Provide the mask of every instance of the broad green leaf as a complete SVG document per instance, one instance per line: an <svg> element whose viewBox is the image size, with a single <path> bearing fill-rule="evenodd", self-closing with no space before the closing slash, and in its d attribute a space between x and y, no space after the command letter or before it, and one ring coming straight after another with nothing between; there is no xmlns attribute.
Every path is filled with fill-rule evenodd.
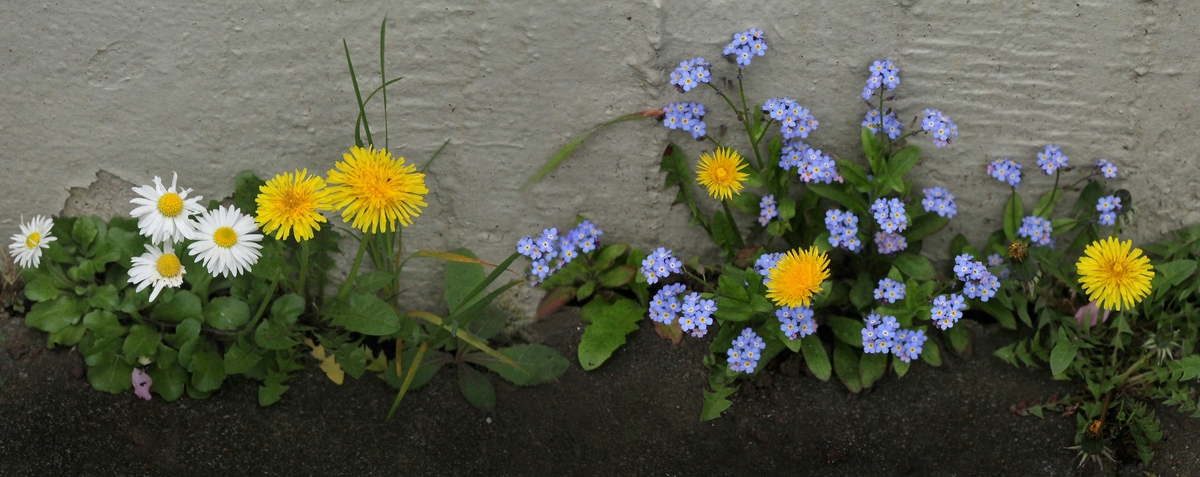
<svg viewBox="0 0 1200 477"><path fill-rule="evenodd" d="M1011 329L1016 329L1016 319L1011 310L1005 308L996 301L992 300L985 302L973 298L970 302L970 308L984 311L996 319L1004 328Z"/></svg>
<svg viewBox="0 0 1200 477"><path fill-rule="evenodd" d="M1182 381L1189 381L1200 377L1200 355L1195 354L1176 360L1172 360L1167 363L1170 370L1171 380Z"/></svg>
<svg viewBox="0 0 1200 477"><path fill-rule="evenodd" d="M970 344L969 335L964 326L954 326L943 332L954 351L960 355L964 353Z"/></svg>
<svg viewBox="0 0 1200 477"><path fill-rule="evenodd" d="M1154 276L1151 287L1154 291L1154 296L1156 300L1163 295L1166 291L1180 283L1187 278L1193 275L1198 264L1193 260L1177 260L1172 262L1162 263L1154 265Z"/></svg>
<svg viewBox="0 0 1200 477"><path fill-rule="evenodd" d="M194 354L187 368L192 374L191 383L199 392L211 392L220 388L226 377L224 360L214 349L208 348Z"/></svg>
<svg viewBox="0 0 1200 477"><path fill-rule="evenodd" d="M198 336L202 327L200 321L195 319L188 319L176 326L175 333L166 335L166 341L173 346L180 347Z"/></svg>
<svg viewBox="0 0 1200 477"><path fill-rule="evenodd" d="M753 317L754 313L748 302L722 296L717 296L717 309L714 313L715 317L720 320L739 322L749 321Z"/></svg>
<svg viewBox="0 0 1200 477"><path fill-rule="evenodd" d="M826 352L819 337L815 334L811 334L801 339L801 349L806 363L810 371L819 379L823 381L828 381L831 376L832 369Z"/></svg>
<svg viewBox="0 0 1200 477"><path fill-rule="evenodd" d="M595 292L596 286L596 282L592 281L587 281L580 286L576 291L576 295L575 297L577 301L583 301L590 297Z"/></svg>
<svg viewBox="0 0 1200 477"><path fill-rule="evenodd" d="M75 324L62 329L56 332L49 334L46 345L47 349L53 349L58 345L70 347L78 344L88 329L82 324Z"/></svg>
<svg viewBox="0 0 1200 477"><path fill-rule="evenodd" d="M901 252L894 257L893 261L893 265L902 272L912 278L918 280L930 280L934 278L934 270L932 265L929 260L922 256L906 252Z"/></svg>
<svg viewBox="0 0 1200 477"><path fill-rule="evenodd" d="M633 281L637 273L637 269L629 265L622 265L607 270L599 275L597 279L599 285L606 288L618 288L626 285Z"/></svg>
<svg viewBox="0 0 1200 477"><path fill-rule="evenodd" d="M94 309L83 317L83 325L94 332L98 336L122 336L127 332L127 328L121 325L118 318L114 313L107 311Z"/></svg>
<svg viewBox="0 0 1200 477"><path fill-rule="evenodd" d="M721 211L715 211L711 223L712 236L713 240L716 244L724 249L727 255L733 255L740 247L742 240L740 232L736 227L733 221Z"/></svg>
<svg viewBox="0 0 1200 477"><path fill-rule="evenodd" d="M909 243L915 242L935 233L940 230L949 223L949 219L940 216L934 213L925 213L915 218L903 234Z"/></svg>
<svg viewBox="0 0 1200 477"><path fill-rule="evenodd" d="M836 159L837 169L840 174L851 184L861 191L869 190L870 185L865 170L860 166L852 162L840 159Z"/></svg>
<svg viewBox="0 0 1200 477"><path fill-rule="evenodd" d="M1009 243L1015 240L1017 231L1021 226L1022 221L1024 217L1023 207L1019 196L1014 189L1005 209L1004 224L1005 235Z"/></svg>
<svg viewBox="0 0 1200 477"><path fill-rule="evenodd" d="M870 353L868 354L863 354L859 362L859 369L862 388L870 388L876 381L884 375L887 369L888 359L888 355L881 353Z"/></svg>
<svg viewBox="0 0 1200 477"><path fill-rule="evenodd" d="M30 327L53 333L79 322L88 307L86 303L73 297L64 295L53 300L34 304L26 315L25 324Z"/></svg>
<svg viewBox="0 0 1200 477"><path fill-rule="evenodd" d="M372 294L382 289L393 282L395 277L395 273L384 271L375 271L368 273L360 274L355 281L355 287L362 293Z"/></svg>
<svg viewBox="0 0 1200 477"><path fill-rule="evenodd" d="M238 340L229 347L226 352L224 358L224 365L226 374L230 375L241 374L253 367L261 360L262 356L254 346L243 340Z"/></svg>
<svg viewBox="0 0 1200 477"><path fill-rule="evenodd" d="M940 349L936 342L931 341L927 341L924 345L921 355L922 360L933 366L940 366L942 362L940 353Z"/></svg>
<svg viewBox="0 0 1200 477"><path fill-rule="evenodd" d="M364 294L352 294L348 306L336 308L329 313L332 318L332 324L343 327L347 330L373 336L382 336L392 334L400 329L400 319L392 307L374 295Z"/></svg>
<svg viewBox="0 0 1200 477"><path fill-rule="evenodd" d="M123 344L122 352L125 356L126 361L132 364L142 357L150 359L154 358L158 351L161 338L160 333L155 329L145 325L137 324L131 326Z"/></svg>
<svg viewBox="0 0 1200 477"><path fill-rule="evenodd" d="M598 296L584 306L581 312L584 321L591 323L585 328L578 347L578 357L581 367L585 370L591 370L596 368L610 357L613 352L626 342L626 335L638 329L638 323L645 314L645 309L632 300L620 297L611 303Z"/></svg>
<svg viewBox="0 0 1200 477"><path fill-rule="evenodd" d="M1049 362L1050 364L1052 375L1056 376L1066 371L1075 358L1078 352L1078 344L1068 338L1065 331L1060 329L1058 333L1056 343L1051 353Z"/></svg>
<svg viewBox="0 0 1200 477"><path fill-rule="evenodd" d="M495 392L491 383L485 375L475 370L468 365L460 365L458 368L458 382L460 391L465 398L476 408L486 412L490 412L495 408L496 402Z"/></svg>
<svg viewBox="0 0 1200 477"><path fill-rule="evenodd" d="M283 393L291 387L283 384L289 378L284 374L274 373L269 375L262 385L258 388L258 397L260 406L269 406L279 401Z"/></svg>
<svg viewBox="0 0 1200 477"><path fill-rule="evenodd" d="M593 270L600 271L605 270L611 267L619 257L629 250L629 246L625 244L614 244L603 247L597 256Z"/></svg>
<svg viewBox="0 0 1200 477"><path fill-rule="evenodd" d="M279 297L271 304L270 317L280 323L291 325L295 324L298 318L305 308L305 304L303 298L296 294L290 293Z"/></svg>
<svg viewBox="0 0 1200 477"><path fill-rule="evenodd" d="M835 373L851 393L858 393L863 389L860 376L859 352L839 340L834 342L833 365Z"/></svg>
<svg viewBox="0 0 1200 477"><path fill-rule="evenodd" d="M718 290L719 296L731 298L741 301L749 301L748 291L742 280L735 278L729 274L722 274L718 279Z"/></svg>
<svg viewBox="0 0 1200 477"><path fill-rule="evenodd" d="M200 299L190 291L182 290L176 292L170 300L160 302L156 305L151 313L151 318L160 321L171 323L180 323L188 319L194 319L203 322L204 318ZM160 296L158 300L164 300L165 296Z"/></svg>
<svg viewBox="0 0 1200 477"><path fill-rule="evenodd" d="M736 391L737 387L723 387L716 391L710 391L706 390L703 392L704 400L701 417L701 422L712 420L720 417L721 413L731 407L732 403L728 398L732 393Z"/></svg>
<svg viewBox="0 0 1200 477"><path fill-rule="evenodd" d="M464 301L471 297L467 296L486 278L482 265L473 263L451 262L446 263L445 267L444 298L452 312L465 305ZM464 248L458 248L454 253L473 258L477 258L471 250Z"/></svg>
<svg viewBox="0 0 1200 477"><path fill-rule="evenodd" d="M117 311L120 307L120 299L116 287L112 285L107 285L96 288L93 294L88 297L88 303L92 308L96 308L108 311Z"/></svg>
<svg viewBox="0 0 1200 477"><path fill-rule="evenodd" d="M826 184L815 182L807 185L809 190L821 196L835 201L848 209L860 217L870 217L865 200L859 193L853 192L848 192L845 185L841 184Z"/></svg>
<svg viewBox="0 0 1200 477"><path fill-rule="evenodd" d="M206 323L213 328L220 330L235 330L248 322L250 318L250 312L249 305L240 299L232 297L221 297L211 300L204 308L203 313Z"/></svg>
<svg viewBox="0 0 1200 477"><path fill-rule="evenodd" d="M918 146L907 146L893 154L888 163L889 175L895 178L900 178L915 166L919 160L922 152Z"/></svg>
<svg viewBox="0 0 1200 477"><path fill-rule="evenodd" d="M99 232L96 222L92 217L79 217L74 223L71 235L76 244L86 248L97 238Z"/></svg>
<svg viewBox="0 0 1200 477"><path fill-rule="evenodd" d="M911 364L900 359L896 355L892 355L892 366L898 377L903 377L907 373L910 368Z"/></svg>
<svg viewBox="0 0 1200 477"><path fill-rule="evenodd" d="M270 350L281 350L288 349L300 343L293 336L294 334L290 328L273 319L262 321L258 326L254 335L255 342L259 347Z"/></svg>
<svg viewBox="0 0 1200 477"><path fill-rule="evenodd" d="M856 320L839 316L829 316L827 321L839 341L853 347L862 348L862 330L864 326L861 320ZM857 358L855 361L857 367Z"/></svg>
<svg viewBox="0 0 1200 477"><path fill-rule="evenodd" d="M132 388L132 369L134 368L123 360L115 359L105 364L96 366L90 366L88 369L87 378L92 388L98 390L114 394L118 394Z"/></svg>
<svg viewBox="0 0 1200 477"><path fill-rule="evenodd" d="M41 278L26 283L24 291L26 298L35 302L43 302L55 299L63 292L55 286L54 280L48 278Z"/></svg>
<svg viewBox="0 0 1200 477"><path fill-rule="evenodd" d="M146 371L153 381L151 387L151 391L158 393L166 402L173 402L179 399L184 394L188 376L187 371L177 364L173 364L164 368L157 366L150 367Z"/></svg>
<svg viewBox="0 0 1200 477"><path fill-rule="evenodd" d="M864 127L861 131L861 138L864 152L869 162L873 174L877 177L888 173L887 167L883 157L883 147L873 132L868 128Z"/></svg>
<svg viewBox="0 0 1200 477"><path fill-rule="evenodd" d="M692 215L691 224L700 224L708 231L710 226L695 201L692 189L693 182L686 156L678 145L670 143L664 152L660 165L660 172L667 172L664 182L664 188L677 187L678 191L674 202L687 205Z"/></svg>
<svg viewBox="0 0 1200 477"><path fill-rule="evenodd" d="M1063 194L1063 188L1056 187L1045 193L1039 200L1038 204L1033 211L1033 215L1038 217L1047 218L1052 214Z"/></svg>
<svg viewBox="0 0 1200 477"><path fill-rule="evenodd" d="M543 345L531 344L525 344L497 350L503 355L521 367L519 368L508 363L492 359L477 361L516 385L527 386L545 383L553 380L563 374L570 365L569 361L554 349Z"/></svg>

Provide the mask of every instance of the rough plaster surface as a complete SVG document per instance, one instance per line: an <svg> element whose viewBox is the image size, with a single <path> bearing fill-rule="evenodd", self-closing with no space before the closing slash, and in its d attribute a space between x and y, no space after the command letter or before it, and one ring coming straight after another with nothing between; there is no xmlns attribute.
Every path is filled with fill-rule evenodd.
<svg viewBox="0 0 1200 477"><path fill-rule="evenodd" d="M713 254L702 234L687 228L687 213L662 186L657 160L668 139L683 142L693 158L703 146L648 122L623 124L595 135L554 174L523 193L516 189L561 145L586 128L625 113L686 100L708 103L710 132L735 121L706 89L681 95L666 84L668 72L681 60L701 55L714 61L718 78L734 70L717 57L732 32L751 27L765 29L770 50L750 66L746 82L751 102L782 96L796 98L822 122L808 143L846 158L859 158L858 127L865 110L859 96L871 60L892 57L902 69L898 106L902 118L917 115L926 107L939 108L958 122L961 134L952 147L928 151L915 175L918 186L946 185L958 198L960 215L925 249L940 259L947 239L960 231L977 243L995 227L1008 189L984 175L985 164L995 157L1012 157L1034 172L1035 153L1048 143L1060 144L1075 166L1110 157L1121 169L1120 186L1131 190L1139 213L1132 238L1149 241L1181 225L1197 223L1198 129L1188 127L1198 96L1199 11L1192 1L951 1L947 0L763 2L574 1L324 2L167 2L106 0L89 2L13 2L0 11L0 157L1 237L16 232L18 216L72 211L69 188L88 186L102 169L101 181L126 187L179 171L181 184L210 199L229 196L236 171L249 168L266 177L296 167L325 172L351 144L355 105L340 42L345 37L367 90L378 85L378 25L388 14L387 73L405 78L389 90L390 147L420 164L448 137L452 142L431 169L429 206L405 236L411 249L471 247L484 259L500 260L518 238L584 215L603 227L606 240L675 248L680 255ZM424 262L413 267L414 282L436 287L440 265ZM1052 181L1029 173L1021 188L1031 203ZM384 125L377 101L371 117L375 135L382 136Z"/></svg>

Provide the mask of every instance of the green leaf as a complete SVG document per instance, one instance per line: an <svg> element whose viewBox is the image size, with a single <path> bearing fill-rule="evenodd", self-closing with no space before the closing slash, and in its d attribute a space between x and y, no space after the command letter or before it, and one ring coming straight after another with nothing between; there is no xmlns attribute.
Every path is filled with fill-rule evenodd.
<svg viewBox="0 0 1200 477"><path fill-rule="evenodd" d="M921 152L920 148L916 146L907 146L893 154L888 163L889 175L895 178L901 178L916 165L920 158Z"/></svg>
<svg viewBox="0 0 1200 477"><path fill-rule="evenodd" d="M583 301L590 297L595 291L596 286L596 282L592 281L587 281L580 286L576 291L576 300Z"/></svg>
<svg viewBox="0 0 1200 477"><path fill-rule="evenodd" d="M283 393L291 387L283 384L288 378L286 374L278 373L269 374L263 385L259 386L258 397L260 406L269 406L279 401Z"/></svg>
<svg viewBox="0 0 1200 477"><path fill-rule="evenodd" d="M1007 241L1011 242L1015 240L1017 231L1021 226L1022 221L1024 217L1023 208L1019 195L1014 189L1005 209L1004 224L1004 230Z"/></svg>
<svg viewBox="0 0 1200 477"><path fill-rule="evenodd" d="M1152 281L1151 288L1154 289L1154 296L1156 300L1163 295L1169 289L1177 285L1187 278L1193 275L1198 264L1193 260L1177 260L1171 262L1156 264L1154 268L1155 275Z"/></svg>
<svg viewBox="0 0 1200 477"><path fill-rule="evenodd" d="M861 320L856 320L839 316L829 316L827 321L839 341L848 345L860 348L862 347L862 330L864 326Z"/></svg>
<svg viewBox="0 0 1200 477"><path fill-rule="evenodd" d="M719 296L731 298L741 301L749 301L749 296L745 286L742 281L728 274L721 274L718 279L718 290Z"/></svg>
<svg viewBox="0 0 1200 477"><path fill-rule="evenodd" d="M733 222L721 211L715 211L711 223L712 236L714 243L723 248L730 255L734 252L741 240L740 232L736 229Z"/></svg>
<svg viewBox="0 0 1200 477"><path fill-rule="evenodd" d="M1078 352L1078 344L1068 338L1065 331L1060 328L1057 337L1056 343L1051 353L1049 362L1050 364L1052 375L1056 376L1065 372L1070 365L1074 360Z"/></svg>
<svg viewBox="0 0 1200 477"><path fill-rule="evenodd" d="M1181 359L1170 361L1167 363L1171 374L1171 380L1180 381L1188 381L1200 377L1200 355L1190 355Z"/></svg>
<svg viewBox="0 0 1200 477"><path fill-rule="evenodd" d="M1105 187L1097 181L1092 180L1084 187L1076 201L1073 211L1092 211L1100 198L1105 195Z"/></svg>
<svg viewBox="0 0 1200 477"><path fill-rule="evenodd" d="M161 337L157 330L148 326L140 324L134 324L129 330L122 347L122 352L125 356L126 361L132 364L142 357L153 359L158 351Z"/></svg>
<svg viewBox="0 0 1200 477"><path fill-rule="evenodd" d="M983 302L973 298L970 302L970 308L984 311L993 317L1000 323L1002 327L1009 329L1016 329L1016 319L1011 311L994 301Z"/></svg>
<svg viewBox="0 0 1200 477"><path fill-rule="evenodd" d="M861 137L864 153L868 160L873 174L877 177L888 174L888 171L883 156L883 146L878 140L875 134L868 128L864 127L861 131Z"/></svg>
<svg viewBox="0 0 1200 477"><path fill-rule="evenodd" d="M187 371L177 364L173 364L164 368L157 366L152 366L146 370L153 381L151 387L151 391L158 393L166 402L173 402L179 399L184 393L188 375Z"/></svg>
<svg viewBox="0 0 1200 477"><path fill-rule="evenodd" d="M384 271L376 271L374 272L360 274L356 279L354 285L362 293L372 294L382 289L394 281L396 273Z"/></svg>
<svg viewBox="0 0 1200 477"><path fill-rule="evenodd" d="M257 197L260 192L260 187L267 183L262 180L251 170L242 170L235 178L234 204L244 213L252 217L257 215Z"/></svg>
<svg viewBox="0 0 1200 477"><path fill-rule="evenodd" d="M922 256L906 252L901 252L894 257L893 261L893 265L898 269L909 277L918 280L930 280L934 278L935 273L932 265L929 260Z"/></svg>
<svg viewBox="0 0 1200 477"><path fill-rule="evenodd" d="M82 321L84 326L96 333L97 336L121 336L125 334L127 329L119 323L117 316L113 313L105 310L98 310L94 309L84 316Z"/></svg>
<svg viewBox="0 0 1200 477"><path fill-rule="evenodd" d="M255 343L260 347L270 350L282 350L287 349L299 344L298 340L294 339L292 329L274 319L261 321L254 334Z"/></svg>
<svg viewBox="0 0 1200 477"><path fill-rule="evenodd" d="M625 244L614 244L603 247L597 257L593 269L597 271L605 270L611 267L619 257L629 250L629 246Z"/></svg>
<svg viewBox="0 0 1200 477"><path fill-rule="evenodd" d="M96 288L94 293L88 297L88 304L93 308L97 308L109 311L117 311L120 307L120 299L116 287L112 285L107 285Z"/></svg>
<svg viewBox="0 0 1200 477"><path fill-rule="evenodd" d="M701 422L712 420L720 417L721 413L731 407L732 403L728 398L732 393L736 391L737 387L723 387L716 391L710 391L706 390L703 392L704 400L701 417Z"/></svg>
<svg viewBox="0 0 1200 477"><path fill-rule="evenodd" d="M47 343L46 345L47 349L54 349L56 345L71 346L78 344L88 329L83 324L75 324L48 335Z"/></svg>
<svg viewBox="0 0 1200 477"><path fill-rule="evenodd" d="M863 388L860 376L860 369L858 352L841 341L835 341L834 345L833 360L833 367L836 374L850 392L855 393L861 392Z"/></svg>
<svg viewBox="0 0 1200 477"><path fill-rule="evenodd" d="M220 297L210 301L203 311L203 315L207 324L212 327L219 330L235 330L248 322L250 318L250 312L249 305L239 299L232 297Z"/></svg>
<svg viewBox="0 0 1200 477"><path fill-rule="evenodd" d="M227 375L241 374L254 367L262 358L261 354L250 344L244 340L239 340L232 345L227 350L224 357L224 368Z"/></svg>
<svg viewBox="0 0 1200 477"><path fill-rule="evenodd" d="M53 300L34 304L26 315L25 320L26 326L53 333L79 322L83 314L88 308L86 303L69 296L63 295Z"/></svg>
<svg viewBox="0 0 1200 477"><path fill-rule="evenodd" d="M343 327L347 330L373 336L382 336L392 334L400 329L400 319L391 306L374 295L364 294L352 294L347 307L337 307L329 312L332 319L332 324Z"/></svg>
<svg viewBox="0 0 1200 477"><path fill-rule="evenodd" d="M225 370L224 359L214 350L209 347L193 355L186 369L192 374L191 385L201 392L211 392L220 388L227 375Z"/></svg>
<svg viewBox="0 0 1200 477"><path fill-rule="evenodd" d="M610 269L600 274L597 278L599 285L606 288L618 288L626 285L633 281L637 273L637 269L629 265L621 265Z"/></svg>
<svg viewBox="0 0 1200 477"><path fill-rule="evenodd" d="M911 364L900 359L896 355L892 355L892 366L896 373L898 377L903 377L907 373L910 368Z"/></svg>
<svg viewBox="0 0 1200 477"><path fill-rule="evenodd" d="M675 203L682 203L688 206L692 216L692 224L700 224L708 231L710 227L695 201L691 187L693 183L689 169L686 156L678 145L670 142L662 157L660 168L660 172L667 172L663 188L678 187L678 192L675 199Z"/></svg>
<svg viewBox="0 0 1200 477"><path fill-rule="evenodd" d="M194 319L203 322L204 318L200 299L190 291L184 290L176 292L170 300L164 300L165 296L160 296L159 299L163 301L156 305L151 313L151 318L160 321L171 323L181 323L185 320L190 319Z"/></svg>
<svg viewBox="0 0 1200 477"><path fill-rule="evenodd" d="M492 385L486 376L467 365L460 365L458 368L458 380L459 388L463 396L476 408L486 412L490 412L495 408L496 402L495 392Z"/></svg>
<svg viewBox="0 0 1200 477"><path fill-rule="evenodd" d="M104 364L89 367L87 375L88 380L92 388L98 390L114 394L118 394L132 388L132 366L123 360L116 359Z"/></svg>
<svg viewBox="0 0 1200 477"><path fill-rule="evenodd" d="M933 366L940 366L942 362L940 353L940 349L936 342L928 341L924 345L921 355L922 360Z"/></svg>
<svg viewBox="0 0 1200 477"><path fill-rule="evenodd" d="M865 171L861 166L852 162L840 159L836 159L837 170L847 181L861 191L869 190L870 184Z"/></svg>
<svg viewBox="0 0 1200 477"><path fill-rule="evenodd" d="M954 326L943 332L943 334L947 339L951 345L952 349L957 353L961 355L965 352L970 344L969 335L964 326Z"/></svg>
<svg viewBox="0 0 1200 477"><path fill-rule="evenodd" d="M464 301L473 297L467 296L486 278L482 265L475 263L467 263L451 261L447 261L445 267L445 288L444 297L452 313L465 305L470 305ZM459 248L452 252L472 258L477 258L473 252L465 248Z"/></svg>
<svg viewBox="0 0 1200 477"><path fill-rule="evenodd" d="M75 243L86 249L96 238L99 231L96 222L93 217L79 217L74 223L71 236Z"/></svg>
<svg viewBox="0 0 1200 477"><path fill-rule="evenodd" d="M303 298L296 294L290 293L279 297L271 304L270 317L277 322L286 324L290 326L296 323L299 316L305 309L305 304Z"/></svg>
<svg viewBox="0 0 1200 477"><path fill-rule="evenodd" d="M646 111L637 113L627 114L604 123L591 129L570 141L562 147L531 177L519 188L523 192L528 186L537 181L555 169L586 139L592 134L602 128L622 122L644 118L656 118L662 113L656 114L649 114L653 111Z"/></svg>
<svg viewBox="0 0 1200 477"><path fill-rule="evenodd" d="M200 331L202 326L199 320L193 319L188 319L176 326L175 333L166 335L166 341L173 346L180 347L186 343L198 337Z"/></svg>
<svg viewBox="0 0 1200 477"><path fill-rule="evenodd" d="M861 217L870 215L867 208L866 203L860 194L846 191L846 186L839 184L826 184L815 182L807 185L809 190L821 196L835 201Z"/></svg>
<svg viewBox="0 0 1200 477"><path fill-rule="evenodd" d="M578 347L578 357L581 367L585 370L595 369L608 359L614 351L626 342L626 335L638 329L638 324L646 310L635 302L618 296L611 304L599 296L584 306L581 312L583 320L590 323L585 329Z"/></svg>
<svg viewBox="0 0 1200 477"><path fill-rule="evenodd" d="M828 381L831 376L832 369L826 352L819 337L815 334L811 334L801 339L801 349L806 363L810 371L819 379L823 381Z"/></svg>
<svg viewBox="0 0 1200 477"><path fill-rule="evenodd" d="M32 301L39 302L43 302L55 299L63 292L55 286L54 280L48 278L40 278L26 283L24 291L26 298Z"/></svg>
<svg viewBox="0 0 1200 477"><path fill-rule="evenodd" d="M1039 199L1039 204L1034 208L1033 215L1038 217L1047 218L1052 214L1057 205L1059 200L1062 196L1062 188L1058 188L1056 187L1047 192Z"/></svg>
<svg viewBox="0 0 1200 477"><path fill-rule="evenodd" d="M570 365L569 361L557 351L544 345L530 344L525 344L497 350L503 355L517 363L520 369L509 364L490 357L480 360L481 363L507 380L517 385L528 386L545 383L555 379L564 373Z"/></svg>
<svg viewBox="0 0 1200 477"><path fill-rule="evenodd" d="M868 354L863 354L859 362L859 370L861 378L861 384L863 388L870 388L878 379L884 375L887 369L888 359L888 355L881 353L872 353Z"/></svg>
<svg viewBox="0 0 1200 477"><path fill-rule="evenodd" d="M926 213L920 215L913 219L912 223L903 234L909 243L915 242L935 233L940 230L949 223L949 219L938 215L934 213Z"/></svg>

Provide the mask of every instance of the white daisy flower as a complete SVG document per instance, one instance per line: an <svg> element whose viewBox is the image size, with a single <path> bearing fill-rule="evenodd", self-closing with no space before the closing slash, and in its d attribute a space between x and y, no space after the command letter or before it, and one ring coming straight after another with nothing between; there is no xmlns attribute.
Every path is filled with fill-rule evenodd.
<svg viewBox="0 0 1200 477"><path fill-rule="evenodd" d="M148 252L132 259L133 266L129 272L129 283L137 285L135 292L139 292L149 286L153 285L153 290L150 296L150 301L153 301L164 287L179 287L183 282L183 277L185 270L175 252L173 243L167 242L162 248L148 244L144 246Z"/></svg>
<svg viewBox="0 0 1200 477"><path fill-rule="evenodd" d="M58 239L50 235L54 223L51 218L38 215L27 224L23 223L20 225L21 233L12 235L13 243L8 247L18 265L24 268L35 268L39 266L42 249L49 248L49 243Z"/></svg>
<svg viewBox="0 0 1200 477"><path fill-rule="evenodd" d="M256 233L258 229L253 218L240 212L238 208L232 206L226 207L222 206L215 210L204 212L197 220L196 241L188 246L189 254L198 258L213 276L236 276L243 272L248 272L260 257L262 234Z"/></svg>
<svg viewBox="0 0 1200 477"><path fill-rule="evenodd" d="M153 178L154 186L146 185L132 189L142 197L133 199L131 203L138 205L131 213L132 217L137 218L140 233L150 238L153 243L176 242L192 238L195 231L195 223L190 219L190 215L203 213L204 209L198 202L203 196L186 197L193 189L176 190L177 176L177 172L173 177L171 188L164 188L161 179L157 176Z"/></svg>

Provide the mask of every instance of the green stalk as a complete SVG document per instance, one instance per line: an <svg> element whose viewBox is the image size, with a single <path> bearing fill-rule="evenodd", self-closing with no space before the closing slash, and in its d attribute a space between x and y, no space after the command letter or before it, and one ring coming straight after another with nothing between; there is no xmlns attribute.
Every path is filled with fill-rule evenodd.
<svg viewBox="0 0 1200 477"><path fill-rule="evenodd" d="M301 244L300 265L300 273L297 285L297 290L307 305L307 294L306 281L308 274L308 270L310 250L309 241L307 240L303 240L299 243Z"/></svg>
<svg viewBox="0 0 1200 477"><path fill-rule="evenodd" d="M345 282L339 291L338 298L339 300L343 300L347 298L362 262L364 255L367 239L365 236L360 241L358 251L354 262Z"/></svg>
<svg viewBox="0 0 1200 477"><path fill-rule="evenodd" d="M722 200L721 202L725 213L733 229L738 240L737 245L740 249L745 247L741 232L737 225L729 207L727 200Z"/></svg>

